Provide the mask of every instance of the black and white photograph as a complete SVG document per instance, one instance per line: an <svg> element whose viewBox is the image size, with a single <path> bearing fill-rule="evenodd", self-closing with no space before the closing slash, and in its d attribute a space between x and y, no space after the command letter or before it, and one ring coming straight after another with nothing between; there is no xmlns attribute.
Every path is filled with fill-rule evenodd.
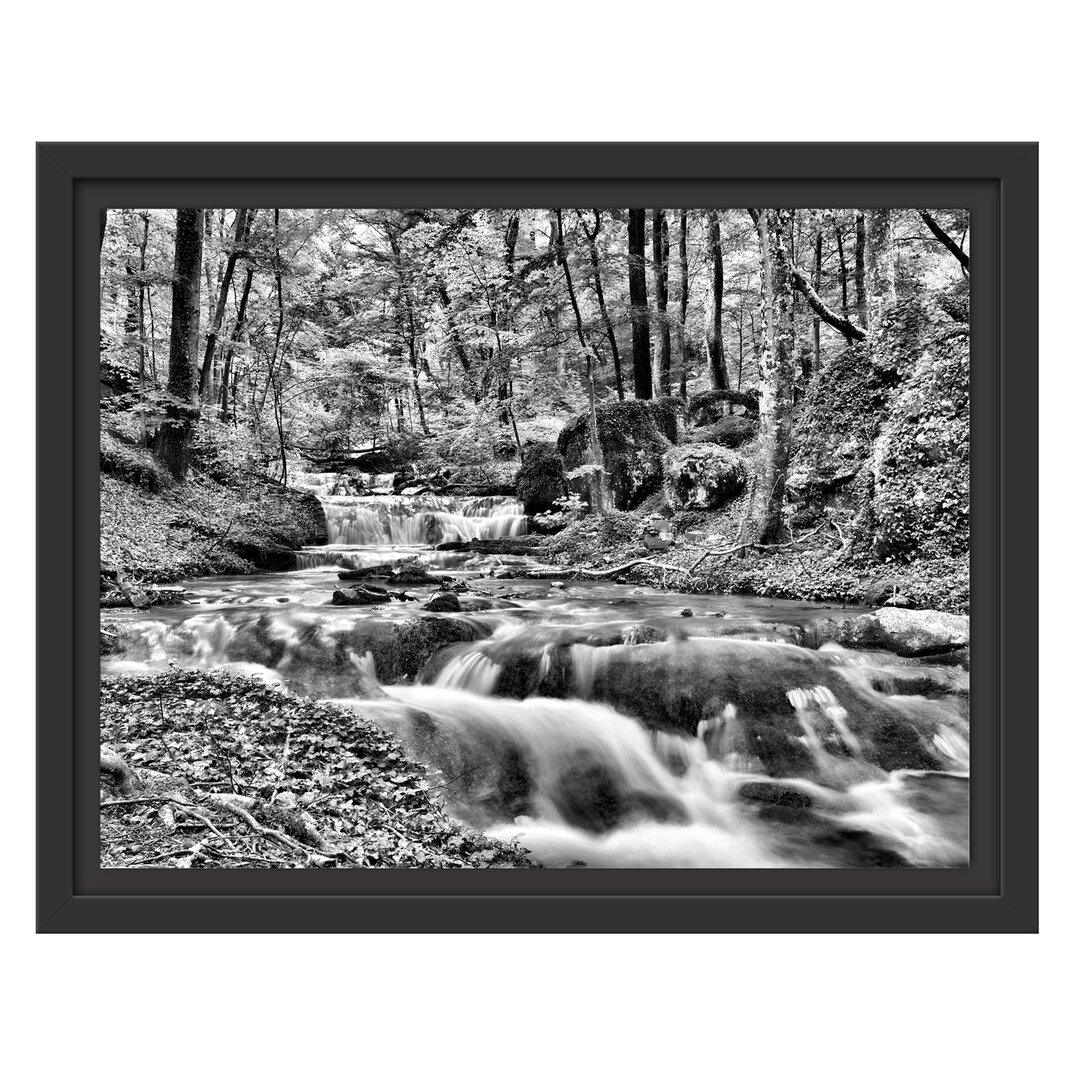
<svg viewBox="0 0 1080 1080"><path fill-rule="evenodd" d="M937 869L969 866L969 328L970 216L965 207L447 208L339 209L266 207L100 209L100 868L129 870L574 868Z"/></svg>

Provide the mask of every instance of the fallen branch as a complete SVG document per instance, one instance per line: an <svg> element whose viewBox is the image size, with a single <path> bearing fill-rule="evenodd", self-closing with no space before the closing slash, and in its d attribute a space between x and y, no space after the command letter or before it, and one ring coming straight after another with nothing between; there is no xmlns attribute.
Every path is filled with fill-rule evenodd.
<svg viewBox="0 0 1080 1080"><path fill-rule="evenodd" d="M718 551L711 551L703 553L699 559L691 566L688 572L692 574L705 559L721 557L749 549L758 550L777 550L794 546L803 542L821 530L827 522L823 522L810 531L797 538L782 544L765 544L754 542L749 542L737 544L729 548Z"/></svg>
<svg viewBox="0 0 1080 1080"><path fill-rule="evenodd" d="M642 565L664 570L682 573L687 573L686 568L656 562L648 559L635 559L628 563L602 571L596 571L581 569L570 571L573 576L587 576L593 578L601 578L610 577L637 566Z"/></svg>

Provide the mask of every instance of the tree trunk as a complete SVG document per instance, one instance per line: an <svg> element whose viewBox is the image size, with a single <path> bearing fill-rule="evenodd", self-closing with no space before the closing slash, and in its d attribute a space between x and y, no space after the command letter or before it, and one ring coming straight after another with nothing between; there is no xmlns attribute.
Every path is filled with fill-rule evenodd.
<svg viewBox="0 0 1080 1080"><path fill-rule="evenodd" d="M671 376L671 341L670 324L667 313L668 289L669 236L666 210L654 208L652 218L652 240L654 287L656 299L659 345L659 388L662 395L668 396L672 393Z"/></svg>
<svg viewBox="0 0 1080 1080"><path fill-rule="evenodd" d="M839 260L838 278L841 291L841 314L845 319L849 319L848 288L848 274L845 253L842 228L838 224L835 229ZM846 340L848 345L852 344L853 339L850 333L845 333Z"/></svg>
<svg viewBox="0 0 1080 1080"><path fill-rule="evenodd" d="M254 212L242 207L236 211L235 235L232 249L229 254L218 291L217 301L207 336L199 385L200 400L212 399L214 395L213 376L214 356L237 261L243 256Z"/></svg>
<svg viewBox="0 0 1080 1080"><path fill-rule="evenodd" d="M884 312L896 302L896 272L895 245L893 233L892 212L886 208L866 210L866 253L868 320L864 325L870 330L878 330Z"/></svg>
<svg viewBox="0 0 1080 1080"><path fill-rule="evenodd" d="M166 409L166 418L160 428L155 452L158 458L177 480L185 479L189 466L194 423L198 416L197 354L200 310L200 284L203 232L203 214L200 209L177 209L176 234L172 291L172 313L168 389L171 399Z"/></svg>
<svg viewBox="0 0 1080 1080"><path fill-rule="evenodd" d="M757 214L762 286L763 343L760 364L759 445L749 508L744 524L742 540L746 543L774 543L779 539L782 526L782 510L790 449L793 401L793 345L790 314L793 296L790 260L786 257L783 236L788 211L763 209Z"/></svg>
<svg viewBox="0 0 1080 1080"><path fill-rule="evenodd" d="M99 208L99 252L103 244L104 237L106 232L108 216L108 208Z"/></svg>
<svg viewBox="0 0 1080 1080"><path fill-rule="evenodd" d="M921 208L918 212L920 217L930 230L933 235L957 258L965 275L969 272L969 257L957 243L952 239L927 210Z"/></svg>
<svg viewBox="0 0 1080 1080"><path fill-rule="evenodd" d="M860 210L856 214L855 282L856 290L856 307L859 326L868 327L866 264L866 243L865 220L864 212Z"/></svg>
<svg viewBox="0 0 1080 1080"><path fill-rule="evenodd" d="M686 319L688 307L689 293L687 239L688 211L682 208L680 217L678 252L680 272L680 288L678 304L677 339L680 386L680 393L684 400L687 396L687 389L689 358L686 330Z"/></svg>
<svg viewBox="0 0 1080 1080"><path fill-rule="evenodd" d="M561 209L556 209L555 214L557 257L563 269L569 298L575 320L577 334L584 356L586 367L586 377L589 393L590 424L589 447L589 458L594 470L589 479L592 510L604 513L611 508L611 500L603 465L596 414L594 362L599 363L599 357L593 345L586 340L579 306L577 300L566 251Z"/></svg>
<svg viewBox="0 0 1080 1080"><path fill-rule="evenodd" d="M645 266L645 209L628 209L628 220L629 296L631 311L633 350L633 366L635 397L639 399L651 399L653 395L651 354L649 330L649 315Z"/></svg>
<svg viewBox="0 0 1080 1080"><path fill-rule="evenodd" d="M709 352L710 372L714 389L730 389L723 344L722 321L722 310L724 287L724 275L723 254L721 246L718 211L710 208L707 212L708 234L708 244L712 265L712 284L706 334L706 342Z"/></svg>
<svg viewBox="0 0 1080 1080"><path fill-rule="evenodd" d="M245 324L247 305L253 279L253 268L249 265L247 269L237 316L224 357L222 378L219 401L219 417L222 421L226 420L230 412L229 408L230 382L235 349L242 335ZM232 401L232 412L235 416L235 400L236 382L233 378L231 383Z"/></svg>
<svg viewBox="0 0 1080 1080"><path fill-rule="evenodd" d="M582 227L587 239L593 273L594 289L597 297L598 307L605 329L606 336L611 350L618 400L622 401L625 397L619 350L612 322L609 315L605 300L602 282L600 265L596 240L601 228L601 211L593 208L594 228L591 233L582 222Z"/></svg>

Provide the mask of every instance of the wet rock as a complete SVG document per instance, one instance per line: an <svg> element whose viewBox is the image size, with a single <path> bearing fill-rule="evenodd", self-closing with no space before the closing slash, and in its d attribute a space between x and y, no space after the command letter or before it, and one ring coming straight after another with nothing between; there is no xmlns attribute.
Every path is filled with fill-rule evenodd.
<svg viewBox="0 0 1080 1080"><path fill-rule="evenodd" d="M432 612L460 612L462 609L462 604L457 594L452 592L443 592L431 598L427 603L423 605L423 609Z"/></svg>
<svg viewBox="0 0 1080 1080"><path fill-rule="evenodd" d="M403 566L387 578L388 584L403 585L436 584L441 584L445 579L429 572L421 564Z"/></svg>
<svg viewBox="0 0 1080 1080"><path fill-rule="evenodd" d="M744 489L746 481L746 470L742 459L732 450L712 444L693 444L674 448L666 453L663 460L664 490L668 504L675 509L714 510Z"/></svg>
<svg viewBox="0 0 1080 1080"><path fill-rule="evenodd" d="M375 585L364 584L343 590L335 590L332 597L331 604L339 606L351 606L380 604L388 602L391 598L387 590Z"/></svg>
<svg viewBox="0 0 1080 1080"><path fill-rule="evenodd" d="M918 657L945 653L965 648L969 643L969 617L930 610L906 610L895 608L882 608L871 614L847 618L818 620L810 629L811 635L819 644L830 641L852 649L885 649L904 657Z"/></svg>

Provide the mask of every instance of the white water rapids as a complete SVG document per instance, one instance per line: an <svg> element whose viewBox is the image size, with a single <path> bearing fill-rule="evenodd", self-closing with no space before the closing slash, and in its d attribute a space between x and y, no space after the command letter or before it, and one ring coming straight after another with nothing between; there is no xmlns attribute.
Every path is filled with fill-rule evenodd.
<svg viewBox="0 0 1080 1080"><path fill-rule="evenodd" d="M968 861L966 673L954 668L792 643L809 621L835 612L823 605L735 597L680 595L607 583L551 583L507 576L522 568L519 560L430 550L432 533L507 536L524 530L524 519L502 500L460 500L451 508L432 496L338 496L319 490L327 512L331 542L325 550L309 549L296 572L189 582L191 607L117 613L124 652L102 662L107 674L161 670L167 663L250 672L310 696L335 700L394 731L412 756L426 763L453 814L501 839L517 838L545 866L644 867L963 866ZM430 615L417 603L392 601L374 608L330 606L339 558L368 565L419 553L431 570L466 578L492 606L488 610ZM423 585L411 590L422 603L434 590Z"/></svg>

